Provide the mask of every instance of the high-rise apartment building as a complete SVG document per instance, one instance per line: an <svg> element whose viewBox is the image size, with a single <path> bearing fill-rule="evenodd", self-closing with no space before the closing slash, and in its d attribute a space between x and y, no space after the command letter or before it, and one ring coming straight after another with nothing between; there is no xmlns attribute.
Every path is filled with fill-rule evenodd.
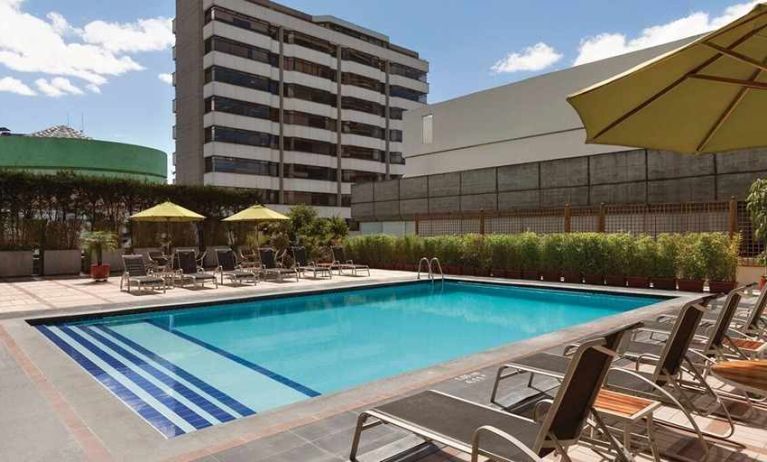
<svg viewBox="0 0 767 462"><path fill-rule="evenodd" d="M428 63L415 52L392 44L387 37L331 16L314 16L265 0L176 0L175 92L176 183L262 189L265 204L284 205L306 204L316 206L322 215L350 216L351 183L398 178L403 174L402 135L403 112L426 104Z"/></svg>

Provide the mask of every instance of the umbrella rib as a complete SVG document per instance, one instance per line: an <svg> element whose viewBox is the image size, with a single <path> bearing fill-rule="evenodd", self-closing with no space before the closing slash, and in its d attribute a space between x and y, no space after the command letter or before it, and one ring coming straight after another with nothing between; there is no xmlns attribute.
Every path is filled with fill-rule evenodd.
<svg viewBox="0 0 767 462"><path fill-rule="evenodd" d="M740 53L724 48L712 43L707 41L702 43L705 45L715 50L724 55L733 59L744 63L763 71L767 71L767 65Z"/></svg>
<svg viewBox="0 0 767 462"><path fill-rule="evenodd" d="M675 88L689 77L693 75L712 64L724 55L719 52L700 65L689 71L673 82L658 92L618 118L601 130L589 140L591 141L596 140L608 131L611 130L632 116ZM738 46L767 27L767 23L748 32L733 43L726 48L732 49Z"/></svg>
<svg viewBox="0 0 767 462"><path fill-rule="evenodd" d="M720 116L714 125L709 130L706 135L696 149L696 152L701 152L729 118L748 93L750 88L744 85L738 92L726 109ZM754 71L747 81L754 82L759 78L763 68L767 71L767 68L760 62L761 66ZM763 62L767 62L767 57Z"/></svg>
<svg viewBox="0 0 767 462"><path fill-rule="evenodd" d="M689 78L714 82L746 88L760 90L767 90L767 83L753 81L752 79L747 80L735 79L703 74L696 74L689 76Z"/></svg>

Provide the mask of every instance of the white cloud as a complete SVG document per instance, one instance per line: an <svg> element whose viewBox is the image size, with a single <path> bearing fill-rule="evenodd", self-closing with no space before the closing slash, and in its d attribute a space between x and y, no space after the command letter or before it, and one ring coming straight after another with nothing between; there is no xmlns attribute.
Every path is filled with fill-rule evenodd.
<svg viewBox="0 0 767 462"><path fill-rule="evenodd" d="M164 50L173 45L175 40L170 19L162 18L153 18L151 19L140 19L136 22L123 24L100 21L94 21L84 26L82 37L86 43L97 45L108 51L115 53L125 52L130 53Z"/></svg>
<svg viewBox="0 0 767 462"><path fill-rule="evenodd" d="M549 67L561 59L563 55L542 41L532 46L526 48L520 52L514 52L510 53L504 58L496 62L491 68L492 72L496 73L510 73L520 71L539 71Z"/></svg>
<svg viewBox="0 0 767 462"><path fill-rule="evenodd" d="M73 85L68 79L60 77L55 77L49 81L43 78L37 79L35 83L39 90L46 95L52 97L60 97L69 94L78 95L82 95L83 91L79 88Z"/></svg>
<svg viewBox="0 0 767 462"><path fill-rule="evenodd" d="M172 74L168 73L160 73L159 75L158 73L158 78L165 83L170 84L174 83L173 82L173 78Z"/></svg>
<svg viewBox="0 0 767 462"><path fill-rule="evenodd" d="M36 92L20 80L10 77L4 77L0 79L0 92L8 92L17 94L25 96L32 96L36 95Z"/></svg>
<svg viewBox="0 0 767 462"><path fill-rule="evenodd" d="M684 17L659 25L652 26L642 30L639 36L632 38L620 33L604 33L582 39L579 46L579 53L573 64L578 65L658 45L698 34L708 32L723 26L748 13L759 2L758 0L729 6L718 16L712 16L705 12L694 12Z"/></svg>
<svg viewBox="0 0 767 462"><path fill-rule="evenodd" d="M44 19L23 11L23 0L0 0L0 63L10 69L19 72L36 73L59 77L72 77L83 80L87 89L94 93L111 78L131 72L145 69L128 54L166 49L172 42L170 21L164 18L140 19L133 23L120 24L94 21L81 28L74 27L59 13L49 12ZM58 93L79 94L83 92L68 80L70 87L55 78L49 82L43 78L43 83L35 83L45 95L62 96Z"/></svg>

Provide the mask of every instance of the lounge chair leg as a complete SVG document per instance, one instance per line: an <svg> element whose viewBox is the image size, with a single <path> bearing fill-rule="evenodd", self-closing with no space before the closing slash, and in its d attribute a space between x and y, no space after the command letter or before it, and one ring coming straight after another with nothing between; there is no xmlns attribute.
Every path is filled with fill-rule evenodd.
<svg viewBox="0 0 767 462"><path fill-rule="evenodd" d="M359 415L353 439L349 458L351 462L357 462L357 458L356 458L359 446L362 431L366 428L365 424L369 416L364 412Z"/></svg>

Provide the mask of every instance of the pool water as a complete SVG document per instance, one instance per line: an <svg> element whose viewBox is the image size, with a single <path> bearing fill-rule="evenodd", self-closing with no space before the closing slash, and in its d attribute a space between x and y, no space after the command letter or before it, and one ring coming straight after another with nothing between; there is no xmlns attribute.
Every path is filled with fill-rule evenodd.
<svg viewBox="0 0 767 462"><path fill-rule="evenodd" d="M295 402L444 362L506 344L659 302L664 298L449 281L443 284L417 283L258 300L40 325L36 327L132 409L168 438Z"/></svg>

